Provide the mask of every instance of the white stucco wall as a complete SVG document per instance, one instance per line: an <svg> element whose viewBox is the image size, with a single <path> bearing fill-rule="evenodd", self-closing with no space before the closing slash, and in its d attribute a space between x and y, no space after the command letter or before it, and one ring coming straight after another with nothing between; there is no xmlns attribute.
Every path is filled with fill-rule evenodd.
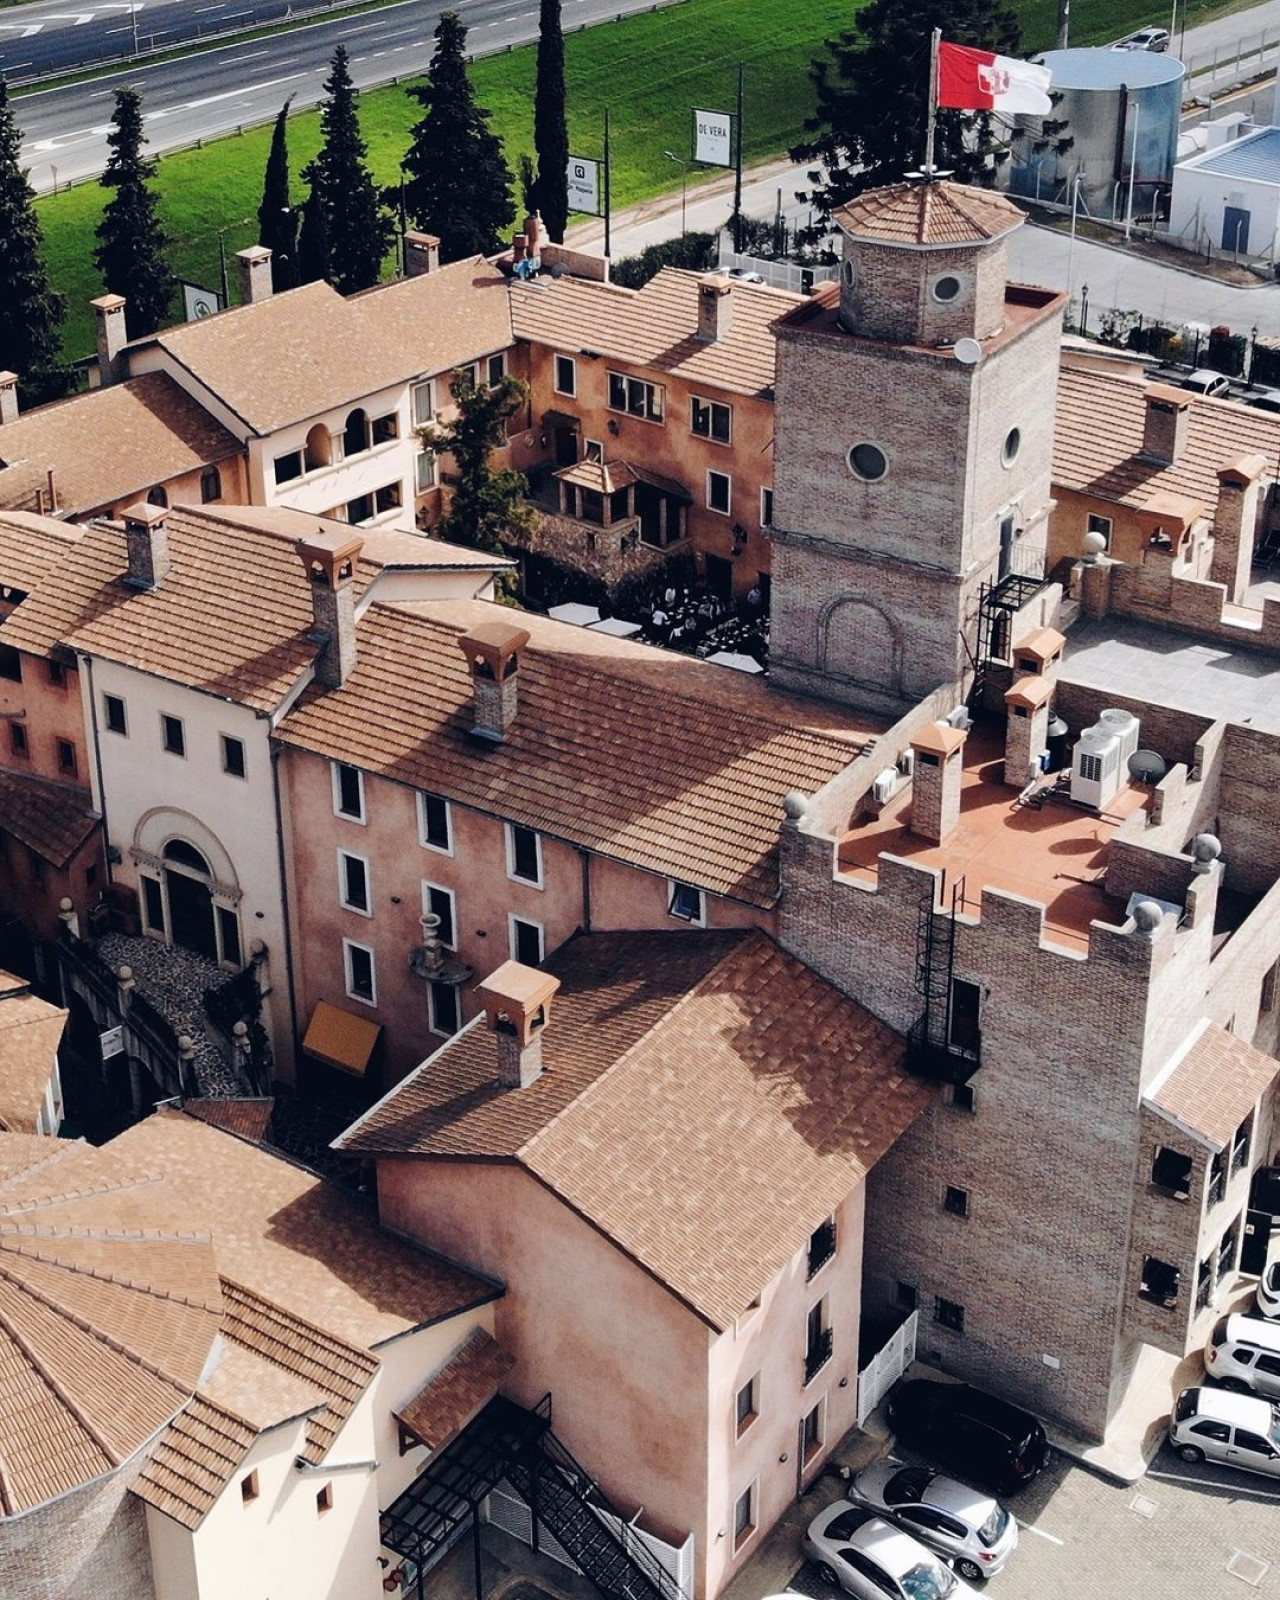
<svg viewBox="0 0 1280 1600"><path fill-rule="evenodd" d="M1274 253L1280 228L1280 184L1227 176L1201 169L1194 158L1174 168L1169 231L1183 241L1222 247L1225 206L1239 206L1251 213L1246 254L1267 257Z"/></svg>

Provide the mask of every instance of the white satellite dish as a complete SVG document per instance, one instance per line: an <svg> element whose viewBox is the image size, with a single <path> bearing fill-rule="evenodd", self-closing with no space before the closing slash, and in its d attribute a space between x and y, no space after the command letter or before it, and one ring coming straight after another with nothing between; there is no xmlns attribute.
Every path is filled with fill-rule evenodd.
<svg viewBox="0 0 1280 1600"><path fill-rule="evenodd" d="M954 344L954 356L958 361L967 366L972 366L980 360L982 353L982 347L976 339L969 337L963 337Z"/></svg>

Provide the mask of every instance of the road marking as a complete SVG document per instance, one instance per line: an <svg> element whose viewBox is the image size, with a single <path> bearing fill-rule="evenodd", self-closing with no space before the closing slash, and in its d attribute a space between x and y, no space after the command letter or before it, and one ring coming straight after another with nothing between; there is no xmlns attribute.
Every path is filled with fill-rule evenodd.
<svg viewBox="0 0 1280 1600"><path fill-rule="evenodd" d="M9 24L0 24L0 30L7 31L16 31L19 35L19 39L25 39L40 33L43 24L38 23L29 25Z"/></svg>
<svg viewBox="0 0 1280 1600"><path fill-rule="evenodd" d="M1063 1546L1066 1542L1061 1538L1045 1531L1032 1524L1023 1522L1019 1519L1014 1519L1018 1521L1018 1526L1027 1532L1033 1533L1046 1540L1059 1546Z"/></svg>
<svg viewBox="0 0 1280 1600"><path fill-rule="evenodd" d="M221 0L217 4L207 5L194 8L197 14L223 10L223 4Z"/></svg>
<svg viewBox="0 0 1280 1600"><path fill-rule="evenodd" d="M1259 1499L1270 1502L1280 1501L1280 1495L1271 1495L1243 1486L1238 1487L1222 1479L1204 1479L1172 1473L1149 1470L1146 1476L1181 1484L1219 1489L1226 1489L1237 1494L1252 1495Z"/></svg>
<svg viewBox="0 0 1280 1600"><path fill-rule="evenodd" d="M249 60L255 59L269 55L271 52L265 49L235 58L235 64L239 65Z"/></svg>

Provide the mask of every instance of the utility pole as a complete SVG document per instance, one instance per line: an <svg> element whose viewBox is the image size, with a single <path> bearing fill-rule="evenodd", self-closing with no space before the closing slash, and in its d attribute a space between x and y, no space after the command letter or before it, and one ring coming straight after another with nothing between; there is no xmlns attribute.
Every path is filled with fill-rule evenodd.
<svg viewBox="0 0 1280 1600"><path fill-rule="evenodd" d="M1058 19L1056 48L1060 50L1068 48L1070 16L1070 0L1058 0Z"/></svg>
<svg viewBox="0 0 1280 1600"><path fill-rule="evenodd" d="M742 254L742 212L743 142L744 65L740 62L738 77L736 130L736 159L734 205L734 216L735 254Z"/></svg>
<svg viewBox="0 0 1280 1600"><path fill-rule="evenodd" d="M604 110L604 221L605 225L604 246L604 255L607 260L611 257L611 173L610 114L607 105Z"/></svg>

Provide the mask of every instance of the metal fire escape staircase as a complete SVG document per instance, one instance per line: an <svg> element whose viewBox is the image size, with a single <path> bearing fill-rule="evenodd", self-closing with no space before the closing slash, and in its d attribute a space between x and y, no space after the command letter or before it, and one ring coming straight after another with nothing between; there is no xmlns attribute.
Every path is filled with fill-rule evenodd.
<svg viewBox="0 0 1280 1600"><path fill-rule="evenodd" d="M977 1041L959 1043L953 1033L954 973L957 916L965 904L966 879L960 878L952 887L949 906L936 910L932 887L921 903L918 913L915 986L923 1001L923 1010L908 1032L906 1066L913 1074L933 1080L959 1084L967 1082L981 1065L980 1046Z"/></svg>
<svg viewBox="0 0 1280 1600"><path fill-rule="evenodd" d="M531 1411L502 1396L493 1399L465 1431L439 1452L382 1517L382 1544L426 1569L447 1548L498 1484L505 1480L530 1506L535 1551L540 1528L551 1534L581 1571L609 1600L683 1600L678 1582L610 1504L592 1478L551 1431L549 1394Z"/></svg>
<svg viewBox="0 0 1280 1600"><path fill-rule="evenodd" d="M976 653L973 657L973 678L968 700L969 709L976 715L981 711L988 673L993 661L1006 659L1011 642L1009 635L1013 616L1045 586L1046 578L1011 572L995 582L985 582L980 586Z"/></svg>

